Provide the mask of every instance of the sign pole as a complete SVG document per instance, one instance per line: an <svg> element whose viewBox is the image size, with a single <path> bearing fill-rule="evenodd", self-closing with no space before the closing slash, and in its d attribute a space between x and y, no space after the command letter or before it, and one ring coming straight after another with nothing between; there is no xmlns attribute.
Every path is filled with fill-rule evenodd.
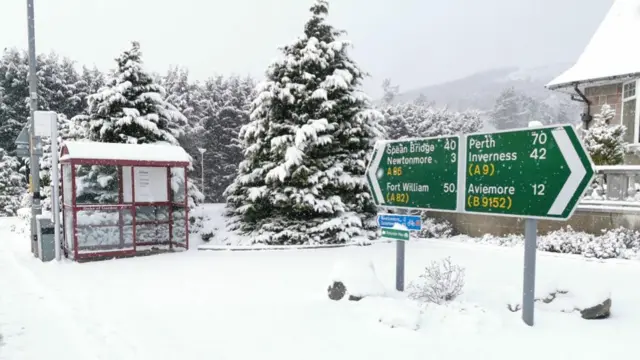
<svg viewBox="0 0 640 360"><path fill-rule="evenodd" d="M405 269L405 241L396 241L396 291L404 291ZM406 213L406 210L401 210L400 213Z"/></svg>
<svg viewBox="0 0 640 360"><path fill-rule="evenodd" d="M404 291L405 273L405 242L410 241L410 231L420 231L422 227L421 217L416 215L406 215L407 210L400 209L401 214L386 214L378 215L378 224L381 228L383 238L391 239L396 241L396 290L400 291Z"/></svg>
<svg viewBox="0 0 640 360"><path fill-rule="evenodd" d="M523 284L523 294L522 317L523 321L529 326L533 326L534 322L535 283L536 267L537 237L537 219L525 219L524 269Z"/></svg>
<svg viewBox="0 0 640 360"><path fill-rule="evenodd" d="M525 234L524 255L523 284L522 317L523 321L529 326L533 326L534 322L535 288L537 240L537 220L532 218L526 218L525 223L524 236ZM537 122L530 122L528 127L533 128L539 126Z"/></svg>
<svg viewBox="0 0 640 360"><path fill-rule="evenodd" d="M396 241L396 289L399 291L404 291L405 269L405 241Z"/></svg>

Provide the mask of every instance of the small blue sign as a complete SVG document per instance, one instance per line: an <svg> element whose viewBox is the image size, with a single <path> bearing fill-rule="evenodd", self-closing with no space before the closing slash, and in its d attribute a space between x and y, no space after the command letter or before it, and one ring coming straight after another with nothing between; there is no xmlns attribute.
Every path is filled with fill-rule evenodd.
<svg viewBox="0 0 640 360"><path fill-rule="evenodd" d="M406 227L410 231L420 231L422 227L421 218L420 216L412 215L385 214L384 214L382 215L378 215L378 225L382 228L391 229L398 225Z"/></svg>

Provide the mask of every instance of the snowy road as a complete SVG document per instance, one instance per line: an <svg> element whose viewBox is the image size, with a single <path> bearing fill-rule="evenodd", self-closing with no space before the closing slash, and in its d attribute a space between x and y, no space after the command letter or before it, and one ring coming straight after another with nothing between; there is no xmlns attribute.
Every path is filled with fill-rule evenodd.
<svg viewBox="0 0 640 360"><path fill-rule="evenodd" d="M429 261L447 256L467 268L467 285L459 306L436 309L425 328L418 331L389 327L379 323L381 314L397 311L376 302L331 302L326 297L327 278L336 258L371 258L381 279L390 288L394 280L393 244L382 244L371 247L302 251L254 252L192 252L82 264L43 264L31 257L26 241L7 230L9 220L0 219L0 330L4 337L4 345L0 346L0 360L60 359L137 359L279 359L426 359L543 359L633 359L638 356L631 352L640 323L640 290L636 285L640 275L640 264L628 261L590 262L578 257L543 254L539 256L538 288L541 292L558 286L572 289L593 289L605 286L613 291L614 314L611 320L588 322L572 315L541 309L536 314L536 328L524 327L517 316L505 310L506 301L519 298L522 270L522 252L516 249L435 241L410 243L407 247L407 278L412 280Z"/></svg>

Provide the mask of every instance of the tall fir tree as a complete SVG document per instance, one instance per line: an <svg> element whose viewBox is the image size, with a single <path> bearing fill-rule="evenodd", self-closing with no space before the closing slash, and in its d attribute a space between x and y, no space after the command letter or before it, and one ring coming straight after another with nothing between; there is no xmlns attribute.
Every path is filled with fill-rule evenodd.
<svg viewBox="0 0 640 360"><path fill-rule="evenodd" d="M283 48L283 59L272 64L266 72L266 81L259 86L257 97L253 104L251 123L243 128L240 135L243 142L245 160L240 164L238 175L227 191L229 212L233 219L230 224L231 228L252 234L253 241L271 244L320 244L362 241L374 236L376 208L368 191L364 176L366 164L375 141L383 133L379 123L382 117L378 111L372 110L367 96L358 89L365 74L350 58L347 52L349 43L339 38L344 34L325 22L329 7L327 0L316 0L311 9L312 17L305 25L304 34L296 42Z"/></svg>
<svg viewBox="0 0 640 360"><path fill-rule="evenodd" d="M88 97L89 106L88 127L90 140L113 143L155 143L161 141L177 145L176 137L180 135L180 131L186 123L186 118L173 106L164 100L165 90L161 85L154 83L152 77L143 69L139 42L133 42L131 48L116 59L117 67L112 80L97 93Z"/></svg>
<svg viewBox="0 0 640 360"><path fill-rule="evenodd" d="M501 93L496 101L494 108L491 115L491 123L498 129L507 129L521 127L520 115L522 107L521 104L521 98L514 88L511 87L506 89Z"/></svg>

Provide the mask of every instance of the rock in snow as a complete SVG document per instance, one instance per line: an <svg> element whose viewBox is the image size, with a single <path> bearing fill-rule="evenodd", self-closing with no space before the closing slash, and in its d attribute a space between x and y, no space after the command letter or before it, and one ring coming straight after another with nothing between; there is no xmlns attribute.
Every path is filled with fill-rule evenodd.
<svg viewBox="0 0 640 360"><path fill-rule="evenodd" d="M583 319L592 320L607 319L610 315L610 311L612 303L611 298L608 298L599 304L591 307L580 310L581 315Z"/></svg>
<svg viewBox="0 0 640 360"><path fill-rule="evenodd" d="M330 285L328 289L329 298L333 300L340 300L348 293L349 299L356 301L368 296L380 296L385 295L386 291L376 274L374 266L371 261L354 260L344 260L336 263L333 268L330 279Z"/></svg>
<svg viewBox="0 0 640 360"><path fill-rule="evenodd" d="M344 284L343 283L338 281L334 281L328 288L328 295L331 300L335 300L336 301L340 300L345 296L346 292L346 288Z"/></svg>

